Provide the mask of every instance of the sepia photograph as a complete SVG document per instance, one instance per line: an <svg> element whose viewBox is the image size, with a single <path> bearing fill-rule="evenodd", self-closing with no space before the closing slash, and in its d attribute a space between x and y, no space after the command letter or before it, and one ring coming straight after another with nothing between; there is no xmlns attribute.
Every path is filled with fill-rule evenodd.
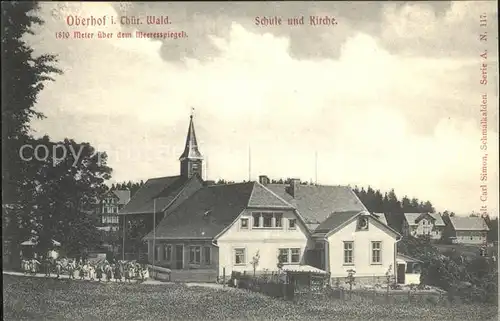
<svg viewBox="0 0 500 321"><path fill-rule="evenodd" d="M499 184L498 1L328 1L124 2L2 1L2 234L3 320L142 320L478 320L499 320L498 248Z"/></svg>

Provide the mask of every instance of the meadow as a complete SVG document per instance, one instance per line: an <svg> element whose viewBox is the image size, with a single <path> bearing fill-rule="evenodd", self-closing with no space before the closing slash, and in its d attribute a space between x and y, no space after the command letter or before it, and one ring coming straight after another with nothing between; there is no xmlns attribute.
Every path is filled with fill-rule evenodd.
<svg viewBox="0 0 500 321"><path fill-rule="evenodd" d="M199 286L188 286L182 283L171 283L158 285L110 283L101 285L96 282L61 280L4 275L3 310L5 320L343 320L498 320L497 306L485 305L455 305L446 307L422 304L378 304L336 300L331 298L317 297L298 298L295 302L273 299L260 294L232 288L211 288Z"/></svg>

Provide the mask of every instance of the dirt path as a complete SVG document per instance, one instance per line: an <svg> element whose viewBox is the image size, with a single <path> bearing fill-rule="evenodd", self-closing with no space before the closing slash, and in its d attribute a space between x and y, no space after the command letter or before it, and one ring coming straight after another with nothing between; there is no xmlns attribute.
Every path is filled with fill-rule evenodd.
<svg viewBox="0 0 500 321"><path fill-rule="evenodd" d="M222 284L208 283L183 282L186 286L191 287L195 286L198 287L203 287L219 289L233 289L226 286L225 288ZM159 285L172 284L175 282L170 282L151 279L148 279L143 282L134 279L131 283L135 283L147 285ZM43 278L47 278L44 273L30 274L25 274L21 272L7 271L3 271L3 274L17 276L34 277ZM87 278L82 280L78 277L72 280L75 281L81 281L94 282L98 283L97 280L92 281ZM103 283L103 284L111 282L116 282L120 283L120 281L113 279L110 281L103 280L99 283ZM59 276L59 279L64 279L68 280L69 276L66 274ZM51 278L56 279L55 275L51 275L50 279ZM126 283L123 280L122 283Z"/></svg>

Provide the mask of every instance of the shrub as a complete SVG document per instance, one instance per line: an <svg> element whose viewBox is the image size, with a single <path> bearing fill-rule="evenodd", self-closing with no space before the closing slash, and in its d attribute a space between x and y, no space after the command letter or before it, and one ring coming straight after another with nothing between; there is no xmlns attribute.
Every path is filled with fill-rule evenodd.
<svg viewBox="0 0 500 321"><path fill-rule="evenodd" d="M281 297L288 298L293 298L294 288L293 284L285 284L273 279L272 276L266 275L262 275L254 277L249 275L244 275L238 272L234 272L231 278L235 280L239 288L246 289L254 292L258 292L269 296L277 298Z"/></svg>

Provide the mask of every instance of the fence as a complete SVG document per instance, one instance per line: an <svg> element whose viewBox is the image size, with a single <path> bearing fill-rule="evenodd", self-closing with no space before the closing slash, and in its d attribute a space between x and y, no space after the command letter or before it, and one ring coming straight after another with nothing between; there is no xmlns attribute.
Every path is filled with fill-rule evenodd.
<svg viewBox="0 0 500 321"><path fill-rule="evenodd" d="M322 290L326 287L330 285L330 274L318 273L310 272L306 272L286 271L287 282L293 284L295 289L295 293L312 292L317 292Z"/></svg>
<svg viewBox="0 0 500 321"><path fill-rule="evenodd" d="M332 288L327 290L327 295L332 298L344 301L359 301L364 302L369 301L373 303L384 303L388 304L403 303L417 304L420 303L443 304L448 304L448 297L443 293L436 291L403 290L393 290L387 291L384 289L356 289L350 290L342 288Z"/></svg>
<svg viewBox="0 0 500 321"><path fill-rule="evenodd" d="M259 272L255 273L239 272L233 272L229 283L236 287L248 289L256 292L260 292L273 297L282 297L286 299L293 299L295 294L305 293L320 292L329 285L329 274L322 274L310 272L294 271L277 272L273 271L271 272Z"/></svg>
<svg viewBox="0 0 500 321"><path fill-rule="evenodd" d="M236 272L232 272L230 281L229 282L230 286L234 286L240 288L249 290L254 292L258 292L275 298L283 298L287 300L293 300L294 296L294 284L289 283L286 275L275 272L268 273L264 272L256 273Z"/></svg>

